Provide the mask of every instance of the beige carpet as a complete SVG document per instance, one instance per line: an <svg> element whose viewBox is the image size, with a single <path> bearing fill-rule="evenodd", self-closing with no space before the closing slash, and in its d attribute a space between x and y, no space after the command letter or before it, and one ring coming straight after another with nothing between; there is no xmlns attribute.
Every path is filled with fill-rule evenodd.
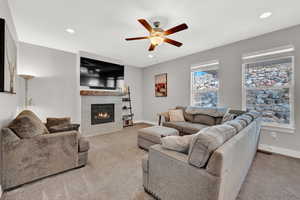
<svg viewBox="0 0 300 200"><path fill-rule="evenodd" d="M150 196L143 191L142 184L141 158L147 153L137 148L136 143L137 130L146 126L144 125L138 125L132 128L127 128L122 131L107 135L91 137L89 138L91 146L88 165L86 167L70 171L54 176L49 177L33 183L25 185L14 190L4 193L3 200L153 200ZM300 160L293 159L276 155L269 155L258 153L251 169L239 195L238 200L300 200Z"/></svg>

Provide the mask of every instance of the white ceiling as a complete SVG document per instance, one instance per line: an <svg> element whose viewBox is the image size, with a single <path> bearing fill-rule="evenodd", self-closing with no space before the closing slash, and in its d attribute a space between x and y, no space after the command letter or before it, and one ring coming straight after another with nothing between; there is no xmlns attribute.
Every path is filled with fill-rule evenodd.
<svg viewBox="0 0 300 200"><path fill-rule="evenodd" d="M20 41L73 52L85 51L120 60L125 64L143 67L147 66L204 50L255 36L294 25L300 24L300 0L182 0L178 1L170 0L50 0L9 0L17 31ZM148 58L149 40L125 41L125 37L146 36L147 32L136 20L140 18L150 19L154 17L160 17L167 20L166 29L184 22L188 24L189 29L170 36L170 38L180 41L185 45L179 48L166 44L159 46L154 52L154 58ZM270 11L274 14L270 18L262 20L258 17L265 11ZM68 28L73 28L77 32L72 36L64 30Z"/></svg>

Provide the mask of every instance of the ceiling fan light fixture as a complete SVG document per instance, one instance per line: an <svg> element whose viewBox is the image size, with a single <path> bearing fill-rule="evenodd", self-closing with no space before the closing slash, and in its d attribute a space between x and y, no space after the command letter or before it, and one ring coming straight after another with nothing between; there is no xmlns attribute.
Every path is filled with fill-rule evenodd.
<svg viewBox="0 0 300 200"><path fill-rule="evenodd" d="M157 46L163 43L164 41L164 36L163 32L159 31L155 31L150 34L150 38L149 38L151 42L151 44L155 45L156 46Z"/></svg>
<svg viewBox="0 0 300 200"><path fill-rule="evenodd" d="M150 37L150 40L153 45L157 46L163 43L164 42L164 38L159 36L153 36L155 37Z"/></svg>
<svg viewBox="0 0 300 200"><path fill-rule="evenodd" d="M156 21L155 23L154 21L154 27L153 27L144 19L138 19L138 22L142 24L149 32L149 36L148 36L129 38L124 39L128 41L134 40L149 39L151 44L150 45L148 49L148 51L154 51L156 47L157 46L165 42L178 47L182 46L182 43L181 43L177 41L166 37L167 36L184 30L188 28L188 26L184 23L167 30L163 30L163 29L159 27L160 23Z"/></svg>

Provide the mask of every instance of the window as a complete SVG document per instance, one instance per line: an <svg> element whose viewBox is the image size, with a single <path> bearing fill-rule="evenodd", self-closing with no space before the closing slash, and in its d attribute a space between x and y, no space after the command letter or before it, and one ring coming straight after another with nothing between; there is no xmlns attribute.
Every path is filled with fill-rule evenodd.
<svg viewBox="0 0 300 200"><path fill-rule="evenodd" d="M195 106L208 107L217 107L218 105L218 91L219 87L218 68L219 62L217 61L212 61L205 63L196 65L196 66L191 68L191 105Z"/></svg>
<svg viewBox="0 0 300 200"><path fill-rule="evenodd" d="M244 98L244 107L248 110L254 109L262 113L263 120L265 125L293 127L294 125L293 109L294 77L293 79L294 74L293 70L294 60L293 56L280 57L280 55L266 60L258 59L252 62L244 63L243 72L243 82L244 88L243 92Z"/></svg>

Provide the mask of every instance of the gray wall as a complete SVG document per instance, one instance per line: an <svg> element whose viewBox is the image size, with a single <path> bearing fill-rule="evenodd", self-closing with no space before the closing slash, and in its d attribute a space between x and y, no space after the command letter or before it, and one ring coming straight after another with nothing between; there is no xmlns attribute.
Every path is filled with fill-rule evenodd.
<svg viewBox="0 0 300 200"><path fill-rule="evenodd" d="M144 68L143 75L144 79L143 86L143 109L144 119L148 121L157 121L156 113L168 110L177 105L190 105L190 69L191 65L201 62L218 59L220 62L220 68L219 72L220 78L220 105L238 109L242 109L242 62L241 58L242 54L262 50L269 49L290 44L294 45L296 49L295 54L295 105L295 114L296 132L292 134L278 132L278 141L270 136L270 132L264 130L260 143L300 151L300 107L298 106L300 102L300 83L297 79L300 75L300 71L297 66L300 66L300 37L300 26L297 26L264 35L238 42L198 53L163 63ZM161 73L168 73L168 97L160 97L156 98L154 95L154 75Z"/></svg>
<svg viewBox="0 0 300 200"><path fill-rule="evenodd" d="M74 122L80 122L81 116L81 109L80 111L81 99L79 93L79 68L77 54L71 53L49 48L34 45L25 43L19 43L19 50L20 54L19 59L19 73L31 74L37 77L29 81L29 97L32 97L33 101L33 106L30 107L44 122L47 117L59 117L70 116ZM142 69L131 66L125 66L125 83L131 86L133 105L133 111L135 114L135 120L142 120ZM20 93L19 98L19 104L21 108L24 103L24 93ZM20 90L24 91L24 85ZM24 79L20 81L24 84Z"/></svg>
<svg viewBox="0 0 300 200"><path fill-rule="evenodd" d="M131 66L126 66L125 69L125 82L129 87L130 85L131 97L133 110L134 116L134 121L142 121L143 119L143 104L142 106L143 100L142 102L143 96L143 69Z"/></svg>
<svg viewBox="0 0 300 200"><path fill-rule="evenodd" d="M0 109L1 107L0 116L0 128L6 125L10 119L14 116L17 109L17 95L13 95L4 93L0 93ZM4 18L5 19L9 29L12 34L14 39L17 40L17 36L15 28L8 5L7 0L0 0L0 18Z"/></svg>
<svg viewBox="0 0 300 200"><path fill-rule="evenodd" d="M3 126L6 126L9 121L15 116L17 108L17 95L6 94L4 93L0 93L0 131ZM10 11L7 0L0 0L0 18L4 18L5 19L9 29L15 40L18 40L13 20ZM0 152L0 172L2 171L1 154ZM2 193L1 189L0 190L0 199L2 194ZM0 178L0 188L1 188L1 177ZM19 91L17 87L17 94L18 92Z"/></svg>
<svg viewBox="0 0 300 200"><path fill-rule="evenodd" d="M19 43L19 73L24 74L30 74L36 76L35 78L29 81L29 90L28 94L33 100L33 106L29 107L43 120L50 116L57 117L70 116L74 121L79 122L78 114L79 110L78 106L78 98L75 97L79 92L77 86L77 73L76 71L77 55L72 53L57 50L34 45L23 43ZM24 95L19 95L20 106L24 101Z"/></svg>

